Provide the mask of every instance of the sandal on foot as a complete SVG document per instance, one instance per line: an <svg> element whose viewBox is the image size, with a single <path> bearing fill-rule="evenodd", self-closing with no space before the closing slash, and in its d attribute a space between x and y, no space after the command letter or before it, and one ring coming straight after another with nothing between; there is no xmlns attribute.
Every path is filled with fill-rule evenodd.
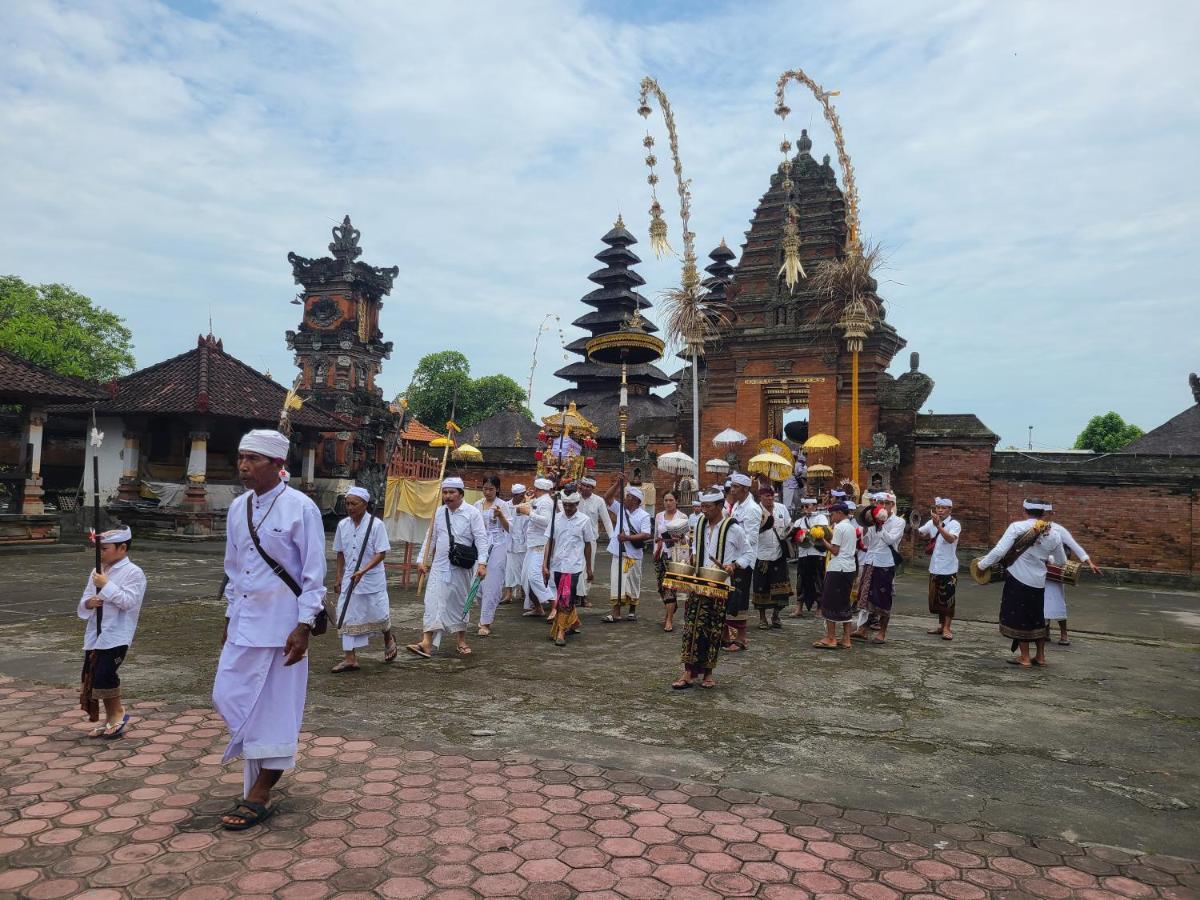
<svg viewBox="0 0 1200 900"><path fill-rule="evenodd" d="M871 639L867 642L871 645L882 645L886 644L886 639L881 639L877 635Z"/></svg>
<svg viewBox="0 0 1200 900"><path fill-rule="evenodd" d="M116 726L110 725L106 726L103 738L107 740L111 740L120 737L124 732L130 720L130 716L127 712Z"/></svg>
<svg viewBox="0 0 1200 900"><path fill-rule="evenodd" d="M692 688L694 686L692 681L679 680L671 684L671 688L674 690L684 690Z"/></svg>
<svg viewBox="0 0 1200 900"><path fill-rule="evenodd" d="M531 609L532 610L527 610L522 613L522 617L528 617L543 616L544 614Z"/></svg>
<svg viewBox="0 0 1200 900"><path fill-rule="evenodd" d="M467 656L471 655L473 651L470 647L465 645L461 645L456 647L456 651L458 655L463 656Z"/></svg>
<svg viewBox="0 0 1200 900"><path fill-rule="evenodd" d="M1028 662L1022 663L1018 658L1008 658L1007 662L1012 665L1017 666L1024 668L1031 668L1033 664Z"/></svg>
<svg viewBox="0 0 1200 900"><path fill-rule="evenodd" d="M242 831L261 824L271 817L275 810L274 806L269 807L252 801L242 800L237 802L231 810L224 815L228 817L234 817L244 820L240 823L229 823L222 821L221 825L225 830L236 831ZM246 810L252 815L247 815L240 810Z"/></svg>
<svg viewBox="0 0 1200 900"><path fill-rule="evenodd" d="M564 647L568 644L565 638L560 637L555 639L554 638L554 642L557 647Z"/></svg>
<svg viewBox="0 0 1200 900"><path fill-rule="evenodd" d="M603 623L610 624L620 621L611 614L609 614L602 617L601 622Z"/></svg>
<svg viewBox="0 0 1200 900"><path fill-rule="evenodd" d="M409 652L425 659L432 659L431 654L418 644L414 644L410 645L407 645L405 649Z"/></svg>
<svg viewBox="0 0 1200 900"><path fill-rule="evenodd" d="M393 640L385 649L385 652L383 656L383 662L388 663L394 661L399 651L399 647L397 642Z"/></svg>
<svg viewBox="0 0 1200 900"><path fill-rule="evenodd" d="M1031 660L1033 666L1040 667L1047 667L1047 662L1043 660L1044 661L1038 661L1036 658Z"/></svg>
<svg viewBox="0 0 1200 900"><path fill-rule="evenodd" d="M91 739L96 739L104 737L108 727L107 724L102 724L97 726L87 733L87 737Z"/></svg>
<svg viewBox="0 0 1200 900"><path fill-rule="evenodd" d="M704 689L712 689L716 687L716 682L710 679L706 679L700 683L700 687Z"/></svg>
<svg viewBox="0 0 1200 900"><path fill-rule="evenodd" d="M625 620L630 622L634 622L638 621L637 613L630 613L625 616Z"/></svg>
<svg viewBox="0 0 1200 900"><path fill-rule="evenodd" d="M954 640L952 634L943 633L942 635L942 639L948 641Z"/></svg>
<svg viewBox="0 0 1200 900"><path fill-rule="evenodd" d="M490 626L480 625L477 630L477 637L486 637L490 636L491 632Z"/></svg>
<svg viewBox="0 0 1200 900"><path fill-rule="evenodd" d="M838 643L828 643L824 641L817 641L812 644L813 648L822 649L827 649L834 650L838 649Z"/></svg>
<svg viewBox="0 0 1200 900"><path fill-rule="evenodd" d="M758 626L758 630L771 630L771 625L766 622L760 622Z"/></svg>
<svg viewBox="0 0 1200 900"><path fill-rule="evenodd" d="M334 674L339 674L349 672L355 672L360 670L360 665L342 662L331 668L330 672Z"/></svg>
<svg viewBox="0 0 1200 900"><path fill-rule="evenodd" d="M1068 639L1059 639L1056 643L1060 646L1070 646L1072 642Z"/></svg>

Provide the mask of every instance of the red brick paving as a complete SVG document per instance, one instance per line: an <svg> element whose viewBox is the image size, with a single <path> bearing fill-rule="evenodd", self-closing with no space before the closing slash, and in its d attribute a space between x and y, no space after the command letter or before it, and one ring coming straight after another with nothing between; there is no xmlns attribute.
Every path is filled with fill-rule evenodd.
<svg viewBox="0 0 1200 900"><path fill-rule="evenodd" d="M990 896L1057 898L1197 897L1200 875L1196 861L1093 847L861 810L849 810L580 764L471 749L458 754L415 748L400 739L303 733L300 766L280 795L283 805L268 827L241 834L221 831L216 822L240 789L241 768L219 766L225 731L214 711L150 702L130 704L134 718L127 738L114 742L88 740L71 692L0 680L0 897L16 897L275 898L383 897L449 900L485 897L696 900L727 897L794 898L817 896L879 900L907 897L973 900Z"/></svg>

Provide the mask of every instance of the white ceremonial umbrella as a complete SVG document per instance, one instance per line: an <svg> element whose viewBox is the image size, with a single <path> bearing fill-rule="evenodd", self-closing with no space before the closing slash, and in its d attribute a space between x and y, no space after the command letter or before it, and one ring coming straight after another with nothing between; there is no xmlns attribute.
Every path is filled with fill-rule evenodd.
<svg viewBox="0 0 1200 900"><path fill-rule="evenodd" d="M722 459L715 458L707 461L705 465L705 471L710 473L723 475L729 473L731 469L730 463Z"/></svg>
<svg viewBox="0 0 1200 900"><path fill-rule="evenodd" d="M672 451L658 456L656 466L662 471L675 475L695 475L697 467L696 461L687 454L681 451Z"/></svg>
<svg viewBox="0 0 1200 900"><path fill-rule="evenodd" d="M747 436L731 428L727 428L716 435L713 439L713 444L720 447L735 446L745 444L748 440Z"/></svg>

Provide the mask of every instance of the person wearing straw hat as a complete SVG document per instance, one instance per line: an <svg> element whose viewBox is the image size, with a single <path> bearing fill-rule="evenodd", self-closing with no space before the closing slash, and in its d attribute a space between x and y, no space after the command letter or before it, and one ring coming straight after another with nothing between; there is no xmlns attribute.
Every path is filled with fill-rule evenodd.
<svg viewBox="0 0 1200 900"><path fill-rule="evenodd" d="M548 548L542 574L555 589L555 596L548 619L551 623L550 639L558 646L565 646L567 636L580 630L580 621L576 608L577 584L580 578L586 574L589 578L593 575L592 562L586 555L587 544L596 540L596 532L590 519L578 511L582 497L574 491L565 491L561 497L562 510L557 513L552 531L553 546Z"/></svg>
<svg viewBox="0 0 1200 900"><path fill-rule="evenodd" d="M1062 539L1050 526L1050 521L1043 518L1048 504L1039 499L1026 498L1022 504L1027 517L1010 524L997 544L973 564L982 572L1004 559L1006 567L999 618L999 632L1012 641L1012 649L1019 651L1018 657L1009 659L1009 663L1026 668L1046 665L1045 646L1048 634L1045 612L1046 561L1062 551ZM1036 645L1036 657L1030 658L1030 642Z"/></svg>
<svg viewBox="0 0 1200 900"><path fill-rule="evenodd" d="M542 573L544 552L547 541L547 532L554 514L555 504L552 494L555 484L550 478L539 477L534 480L534 498L516 509L517 516L527 516L526 537L527 550L522 579L526 595L522 617L545 617L546 611L545 606L555 597L554 587L548 584Z"/></svg>
<svg viewBox="0 0 1200 900"><path fill-rule="evenodd" d="M640 597L644 546L651 540L653 523L648 513L642 507L643 491L634 485L625 488L623 503L615 499L623 480L619 479L610 486L605 498L616 525L607 547L611 557L610 580L610 596L611 612L600 621L611 624L622 620L622 606L628 604L629 613L624 618L628 621L637 621L637 608Z"/></svg>
<svg viewBox="0 0 1200 900"><path fill-rule="evenodd" d="M84 588L77 611L80 618L85 621L84 660L81 675L81 707L92 712L91 721L97 721L98 709L93 705L102 700L106 720L89 733L90 738L115 739L123 734L130 719L122 702L118 672L133 639L147 585L146 575L128 556L133 536L128 526L103 532L96 537L100 544L101 571L92 571ZM98 622L97 610L104 610L102 625Z"/></svg>
<svg viewBox="0 0 1200 900"><path fill-rule="evenodd" d="M482 514L474 505L464 503L465 485L461 477L451 476L442 480L442 503L437 509L419 556L422 561L417 570L423 575L429 574L424 597L424 611L421 641L406 647L409 652L426 659L431 658L445 633L456 636L456 653L466 657L472 652L466 641L467 613L466 602L471 583L472 569L480 579L486 577L489 542ZM428 568L424 562L431 541L432 557Z"/></svg>
<svg viewBox="0 0 1200 900"><path fill-rule="evenodd" d="M275 430L255 429L245 435L238 446L238 476L246 491L234 499L228 510L225 563L227 611L220 658L213 687L213 703L232 735L221 762L243 756L244 796L220 821L226 830L243 830L259 825L274 813L269 796L285 770L294 768L307 691L309 638L319 618L324 616L326 568L325 534L319 509L309 496L288 486L281 475L289 452L289 437Z"/></svg>
<svg viewBox="0 0 1200 900"><path fill-rule="evenodd" d="M490 635L496 612L501 601L508 557L510 523L514 516L508 503L498 496L501 482L499 476L492 474L484 477L483 496L475 504L484 519L489 538L488 563L488 574L481 587L481 603L478 636L485 637Z"/></svg>
<svg viewBox="0 0 1200 900"><path fill-rule="evenodd" d="M918 530L918 534L930 540L926 552L930 555L929 568L928 606L930 613L938 617L938 627L929 629L928 634L941 636L943 640L953 640L951 626L955 611L957 577L959 568L957 545L961 531L961 524L952 516L953 502L950 498L937 497L934 501L931 517Z"/></svg>
<svg viewBox="0 0 1200 900"><path fill-rule="evenodd" d="M516 508L525 503L526 485L514 482L511 489L511 497L508 505L510 513L508 534L509 543L505 566L504 587L501 599L501 604L510 603L515 599L524 602L525 592L522 582L526 551L526 534L529 521L528 516L516 515Z"/></svg>
<svg viewBox="0 0 1200 900"><path fill-rule="evenodd" d="M696 678L701 678L701 687L708 689L715 687L713 675L726 635L726 600L700 591L693 591L686 594L681 656L683 671L671 687L675 690L690 689ZM700 494L701 516L695 526L690 549L692 563L699 567L719 568L732 575L739 568L748 569L753 565L754 555L742 527L733 519L724 515L724 494L718 486Z"/></svg>
<svg viewBox="0 0 1200 900"><path fill-rule="evenodd" d="M590 519L593 525L594 537L587 545L586 552L594 574L599 535L603 532L607 538L611 538L613 525L604 498L595 493L596 481L590 477L582 477L578 484L578 491L580 496L579 511ZM588 595L594 579L586 574L579 579L577 594L580 606L589 606Z"/></svg>
<svg viewBox="0 0 1200 900"><path fill-rule="evenodd" d="M792 522L793 532L797 542L803 542L803 546L797 546L797 564L796 607L791 616L795 618L804 618L807 612L816 608L821 595L826 564L826 552L812 538L813 529L819 527L827 532L831 526L826 515L817 511L817 497L802 497L800 501L801 515Z"/></svg>
<svg viewBox="0 0 1200 900"><path fill-rule="evenodd" d="M370 512L371 494L365 488L354 486L347 490L345 504L348 515L337 524L332 547L336 554L336 578L339 594L336 616L344 659L330 670L336 675L360 670L357 651L368 646L371 633L381 633L384 640L384 662L394 661L399 648L392 632L384 560L391 547L384 523Z"/></svg>

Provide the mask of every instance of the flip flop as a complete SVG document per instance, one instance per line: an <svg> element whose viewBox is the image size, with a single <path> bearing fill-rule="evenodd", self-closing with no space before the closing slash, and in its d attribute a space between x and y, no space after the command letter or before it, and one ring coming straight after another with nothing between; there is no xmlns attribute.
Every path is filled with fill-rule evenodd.
<svg viewBox="0 0 1200 900"><path fill-rule="evenodd" d="M529 610L522 613L522 617L534 617L544 615L544 613L539 613L535 610Z"/></svg>
<svg viewBox="0 0 1200 900"><path fill-rule="evenodd" d="M1048 664L1044 661L1039 662L1037 659L1031 660L1033 666L1040 667L1047 667Z"/></svg>
<svg viewBox="0 0 1200 900"><path fill-rule="evenodd" d="M949 641L953 640L953 635L943 634L942 637L943 640Z"/></svg>
<svg viewBox="0 0 1200 900"><path fill-rule="evenodd" d="M121 721L114 729L110 730L106 727L103 738L107 740L111 740L121 736L130 720L130 716L127 712Z"/></svg>
<svg viewBox="0 0 1200 900"><path fill-rule="evenodd" d="M96 739L104 737L107 728L107 724L102 724L89 731L87 735L88 739Z"/></svg>
<svg viewBox="0 0 1200 900"><path fill-rule="evenodd" d="M670 686L674 690L684 690L692 688L694 686L693 682L685 681L677 681Z"/></svg>
<svg viewBox="0 0 1200 900"><path fill-rule="evenodd" d="M480 626L477 630L477 636L486 638L490 636L491 630L489 626Z"/></svg>
<svg viewBox="0 0 1200 900"><path fill-rule="evenodd" d="M1060 646L1070 646L1072 641L1068 640L1070 639L1066 640L1061 639L1056 642Z"/></svg>
<svg viewBox="0 0 1200 900"><path fill-rule="evenodd" d="M705 680L701 682L700 687L704 689L712 689L716 687L715 681L709 680Z"/></svg>
<svg viewBox="0 0 1200 900"><path fill-rule="evenodd" d="M230 816L235 816L244 820L241 824L220 823L225 830L236 831L243 831L261 824L271 817L275 811L275 806L268 807L252 801L242 800L237 802L231 810L223 815ZM248 816L241 812L243 808L254 815Z"/></svg>
<svg viewBox="0 0 1200 900"><path fill-rule="evenodd" d="M390 645L386 648L383 657L383 662L388 663L394 661L399 651L398 643L393 640Z"/></svg>
<svg viewBox="0 0 1200 900"><path fill-rule="evenodd" d="M418 644L414 644L410 645L407 645L405 649L410 652L420 657L428 659L432 658L430 653L426 651Z"/></svg>
<svg viewBox="0 0 1200 900"><path fill-rule="evenodd" d="M601 621L602 623L611 624L620 621L613 616L614 615L609 614L602 617Z"/></svg>
<svg viewBox="0 0 1200 900"><path fill-rule="evenodd" d="M835 643L831 644L821 641L817 641L812 644L812 646L817 649L835 650L839 648L839 644Z"/></svg>
<svg viewBox="0 0 1200 900"><path fill-rule="evenodd" d="M669 627L664 626L663 631L667 633L670 633L674 631L674 630L673 626Z"/></svg>
<svg viewBox="0 0 1200 900"><path fill-rule="evenodd" d="M886 644L886 640L875 637L868 642L871 645L882 645Z"/></svg>
<svg viewBox="0 0 1200 900"><path fill-rule="evenodd" d="M329 671L333 674L340 674L348 672L354 672L359 671L361 667L358 665L347 664L343 662L336 665Z"/></svg>
<svg viewBox="0 0 1200 900"><path fill-rule="evenodd" d="M1015 658L1010 658L1006 660L1009 664L1023 668L1031 668L1033 664L1022 664L1019 659Z"/></svg>
<svg viewBox="0 0 1200 900"><path fill-rule="evenodd" d="M456 646L456 652L461 656L467 656L471 655L473 651L469 646Z"/></svg>

